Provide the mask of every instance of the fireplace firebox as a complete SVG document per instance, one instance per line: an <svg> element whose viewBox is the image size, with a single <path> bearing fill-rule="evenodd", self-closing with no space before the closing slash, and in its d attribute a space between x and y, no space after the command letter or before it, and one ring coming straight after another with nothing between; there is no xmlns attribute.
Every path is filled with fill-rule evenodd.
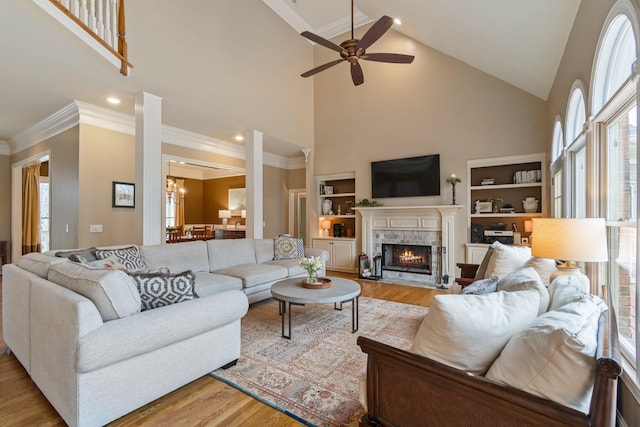
<svg viewBox="0 0 640 427"><path fill-rule="evenodd" d="M396 244L386 244L382 243L382 270L432 275L432 250L431 246Z"/></svg>

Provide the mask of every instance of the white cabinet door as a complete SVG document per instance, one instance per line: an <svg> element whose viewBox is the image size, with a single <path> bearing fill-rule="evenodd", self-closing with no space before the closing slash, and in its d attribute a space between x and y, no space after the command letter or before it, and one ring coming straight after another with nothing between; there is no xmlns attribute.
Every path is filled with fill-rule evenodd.
<svg viewBox="0 0 640 427"><path fill-rule="evenodd" d="M489 244L478 244L468 243L465 244L466 248L465 261L468 264L481 264L482 261L489 247Z"/></svg>
<svg viewBox="0 0 640 427"><path fill-rule="evenodd" d="M333 269L343 271L353 272L355 267L355 241L339 241L337 240L333 242Z"/></svg>
<svg viewBox="0 0 640 427"><path fill-rule="evenodd" d="M323 239L312 239L312 247L315 249L319 249L324 250L328 252L328 259L326 262L326 268L331 269L333 264L332 247L332 241Z"/></svg>

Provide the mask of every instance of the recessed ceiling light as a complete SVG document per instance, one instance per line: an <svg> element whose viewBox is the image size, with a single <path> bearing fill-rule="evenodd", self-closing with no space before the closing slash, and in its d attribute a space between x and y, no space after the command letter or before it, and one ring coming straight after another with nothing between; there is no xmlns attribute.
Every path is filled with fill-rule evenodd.
<svg viewBox="0 0 640 427"><path fill-rule="evenodd" d="M107 102L111 104L116 105L121 103L121 100L119 98L113 97L108 97L107 100Z"/></svg>
<svg viewBox="0 0 640 427"><path fill-rule="evenodd" d="M243 141L244 139L245 138L241 135L236 135L235 138L236 141Z"/></svg>
<svg viewBox="0 0 640 427"><path fill-rule="evenodd" d="M395 24L398 25L402 25L402 21L399 18L395 18L394 21Z"/></svg>

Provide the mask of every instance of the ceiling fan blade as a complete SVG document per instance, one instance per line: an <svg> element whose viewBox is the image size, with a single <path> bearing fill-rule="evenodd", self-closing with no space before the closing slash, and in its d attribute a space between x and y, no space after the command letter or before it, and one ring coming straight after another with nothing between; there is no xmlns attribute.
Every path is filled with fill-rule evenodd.
<svg viewBox="0 0 640 427"><path fill-rule="evenodd" d="M356 51L359 49L365 50L379 39L393 24L393 19L387 16L383 16L366 32L356 47Z"/></svg>
<svg viewBox="0 0 640 427"><path fill-rule="evenodd" d="M341 58L342 59L335 60L314 68L300 75L303 77L308 77L325 70L341 62L345 61L345 59Z"/></svg>
<svg viewBox="0 0 640 427"><path fill-rule="evenodd" d="M372 61L392 63L412 63L414 59L413 55L398 54L392 53L367 53L359 58L362 59Z"/></svg>
<svg viewBox="0 0 640 427"><path fill-rule="evenodd" d="M345 50L338 45L322 37L312 33L308 31L305 31L300 34L304 37L314 42L340 53L341 53Z"/></svg>
<svg viewBox="0 0 640 427"><path fill-rule="evenodd" d="M357 86L363 83L364 83L364 78L362 69L359 63L357 62L351 64L351 70L352 80L355 86Z"/></svg>

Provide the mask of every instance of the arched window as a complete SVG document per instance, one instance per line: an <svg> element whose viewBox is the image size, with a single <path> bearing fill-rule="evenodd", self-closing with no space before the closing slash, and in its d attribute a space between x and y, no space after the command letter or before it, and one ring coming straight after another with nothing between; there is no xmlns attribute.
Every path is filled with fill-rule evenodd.
<svg viewBox="0 0 640 427"><path fill-rule="evenodd" d="M571 144L582 132L586 117L584 98L583 91L577 86L571 93L567 109L566 120L566 132L565 132L567 144Z"/></svg>
<svg viewBox="0 0 640 427"><path fill-rule="evenodd" d="M564 149L564 140L561 122L557 117L554 127L553 133L552 152L552 163L556 161L562 154Z"/></svg>
<svg viewBox="0 0 640 427"><path fill-rule="evenodd" d="M623 14L618 14L610 23L603 38L602 38L596 58L596 64L593 79L592 113L598 112L606 104L629 77L632 72L632 65L636 58L636 48L634 32L629 18Z"/></svg>

